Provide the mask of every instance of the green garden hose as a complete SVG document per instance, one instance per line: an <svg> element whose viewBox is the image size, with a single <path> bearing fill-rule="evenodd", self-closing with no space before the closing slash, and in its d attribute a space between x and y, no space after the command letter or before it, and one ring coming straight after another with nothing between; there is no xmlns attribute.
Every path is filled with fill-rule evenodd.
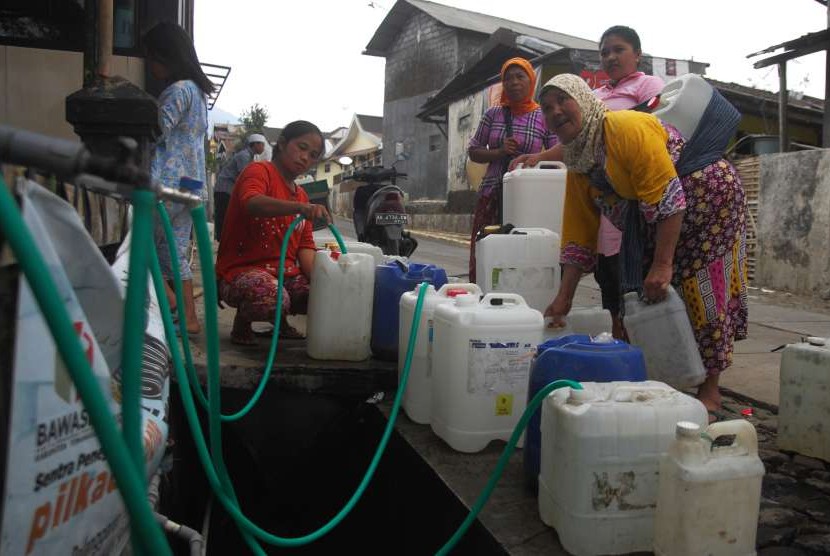
<svg viewBox="0 0 830 556"><path fill-rule="evenodd" d="M449 553L463 536L474 521L489 498L504 470L509 459L512 454L519 439L527 426L529 420L542 402L552 391L564 387L581 390L583 386L577 382L569 380L557 380L550 383L540 390L528 404L525 409L498 461L495 469L488 482L471 509L467 517L460 527L447 542L435 555L444 556Z"/></svg>
<svg viewBox="0 0 830 556"><path fill-rule="evenodd" d="M14 253L22 272L29 284L62 358L88 414L128 512L135 531L141 532L139 543L146 554L168 555L172 554L161 529L154 517L144 489L144 464L136 468L110 409L87 360L62 298L38 249L1 174L0 177L0 231Z"/></svg>
<svg viewBox="0 0 830 556"><path fill-rule="evenodd" d="M123 435L136 467L140 471L141 484L146 486L145 467L143 448L141 401L141 365L147 318L146 313L147 277L150 252L153 247L153 207L155 196L151 191L135 189L132 194L132 212L131 240L129 258L129 277L126 289L123 323L121 362L121 386Z"/></svg>
<svg viewBox="0 0 830 556"><path fill-rule="evenodd" d="M259 400L270 378L277 350L279 337L279 327L282 316L282 302L285 259L288 242L296 226L304 218L298 215L291 223L286 232L281 245L277 290L276 311L273 334L263 374L255 391L251 398L241 410L231 414L221 414L221 421L228 422L239 420L249 413ZM183 340L182 344L185 358L185 366L192 388L197 400L204 409L208 410L208 402L197 377L188 340ZM159 202L157 206L160 215L171 260L175 260L177 252L172 224L163 202ZM177 267L173 264L173 281L178 306L183 306L183 297L180 272ZM335 226L329 223L329 227L338 243L342 253L348 253L341 235ZM187 338L187 325L185 315L180 311L179 320L179 333L182 339ZM208 248L199 244L199 249Z"/></svg>

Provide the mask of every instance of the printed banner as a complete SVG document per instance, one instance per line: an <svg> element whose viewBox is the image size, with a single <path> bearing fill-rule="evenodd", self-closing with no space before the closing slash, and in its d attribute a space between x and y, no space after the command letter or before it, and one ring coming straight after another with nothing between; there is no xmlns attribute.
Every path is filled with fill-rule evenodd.
<svg viewBox="0 0 830 556"><path fill-rule="evenodd" d="M119 554L129 541L129 522L114 481L86 411L71 380L26 280L21 278L18 301L5 494L3 501L0 554L71 554L76 555ZM124 250L114 270L108 266L72 208L36 183L22 181L17 186L23 200L23 215L69 313L100 386L116 419L120 422L120 358L124 288L119 278L124 277L128 251ZM167 437L166 408L169 386L169 356L160 327L155 297L151 297L142 376L145 453L148 478L157 470Z"/></svg>

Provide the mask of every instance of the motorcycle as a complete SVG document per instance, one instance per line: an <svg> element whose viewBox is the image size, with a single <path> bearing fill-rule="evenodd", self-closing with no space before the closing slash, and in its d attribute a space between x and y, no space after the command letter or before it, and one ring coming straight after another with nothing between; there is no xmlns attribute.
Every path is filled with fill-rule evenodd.
<svg viewBox="0 0 830 556"><path fill-rule="evenodd" d="M400 173L393 167L388 169L378 166L363 168L355 171L349 179L365 183L355 190L353 205L353 219L355 231L359 241L379 246L384 254L409 257L417 247L417 241L405 228L409 220L404 207L404 192L396 184L397 179L406 177L406 173Z"/></svg>

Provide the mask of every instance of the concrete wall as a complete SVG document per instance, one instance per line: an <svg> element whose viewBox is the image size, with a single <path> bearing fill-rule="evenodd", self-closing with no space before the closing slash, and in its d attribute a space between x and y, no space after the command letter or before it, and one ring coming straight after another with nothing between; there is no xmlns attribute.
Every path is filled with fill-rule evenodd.
<svg viewBox="0 0 830 556"><path fill-rule="evenodd" d="M806 295L826 295L830 289L830 150L817 150L764 156L760 157L760 180L758 229L758 254L755 282L760 285Z"/></svg>
<svg viewBox="0 0 830 556"><path fill-rule="evenodd" d="M83 86L83 53L8 46L0 46L0 122L13 126L70 140L79 140L65 119L65 97ZM131 81L140 87L144 85L144 64L142 59L115 55L113 59L113 73Z"/></svg>

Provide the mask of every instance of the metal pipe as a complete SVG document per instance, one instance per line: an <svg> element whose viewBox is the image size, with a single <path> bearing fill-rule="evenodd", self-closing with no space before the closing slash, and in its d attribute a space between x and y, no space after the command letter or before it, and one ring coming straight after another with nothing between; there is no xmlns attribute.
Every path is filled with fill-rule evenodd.
<svg viewBox="0 0 830 556"><path fill-rule="evenodd" d="M97 73L99 77L108 78L111 74L110 70L113 48L113 0L97 0L98 4L98 56Z"/></svg>
<svg viewBox="0 0 830 556"><path fill-rule="evenodd" d="M779 152L788 152L789 148L788 133L787 106L788 102L787 82L786 71L786 63L785 61L778 64L779 82L779 108L778 112L779 128Z"/></svg>
<svg viewBox="0 0 830 556"><path fill-rule="evenodd" d="M169 519L164 515L154 512L157 521L163 528L166 532L182 539L188 542L190 549L190 556L200 556L203 548L203 538L198 532L191 528L177 523Z"/></svg>

